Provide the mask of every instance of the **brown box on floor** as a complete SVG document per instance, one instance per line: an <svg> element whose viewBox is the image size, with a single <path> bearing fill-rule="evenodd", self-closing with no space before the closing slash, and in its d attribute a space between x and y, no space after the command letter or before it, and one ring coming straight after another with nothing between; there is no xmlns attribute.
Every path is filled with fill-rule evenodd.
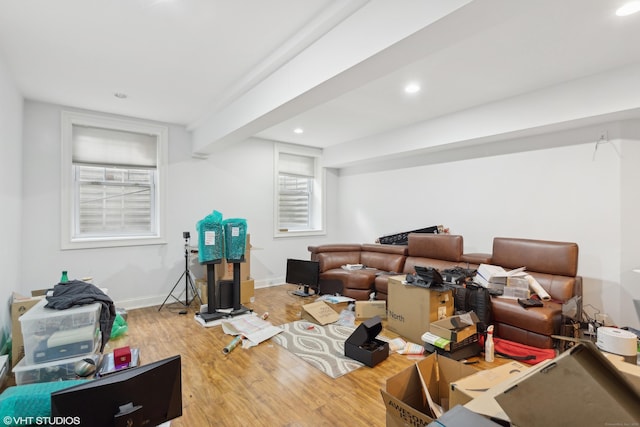
<svg viewBox="0 0 640 427"><path fill-rule="evenodd" d="M394 276L389 278L388 285L387 312L387 328L415 343L421 343L423 334L428 331L430 323L453 315L454 309L454 298L451 290L425 288L404 284L405 276Z"/></svg>
<svg viewBox="0 0 640 427"><path fill-rule="evenodd" d="M386 407L386 427L425 426L437 418L445 411L449 409L449 389L452 382L476 373L476 369L464 364L434 353L397 374L387 379L385 389L380 391Z"/></svg>

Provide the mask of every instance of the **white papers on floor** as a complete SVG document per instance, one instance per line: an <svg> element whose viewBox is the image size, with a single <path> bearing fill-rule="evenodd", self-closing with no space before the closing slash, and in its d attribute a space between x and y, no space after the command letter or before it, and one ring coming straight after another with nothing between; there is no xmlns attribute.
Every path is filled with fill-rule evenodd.
<svg viewBox="0 0 640 427"><path fill-rule="evenodd" d="M228 321L231 316L230 313L231 309L226 311L222 309L217 309L217 311L222 313L226 315L226 317L215 320L209 321L208 322L203 319L197 314L194 316L194 320L204 327L211 327L220 326L223 321ZM247 313L235 316L236 319L245 317L256 316L256 314L252 312ZM203 305L204 309L202 308L200 309L204 312L206 309L206 305Z"/></svg>
<svg viewBox="0 0 640 427"><path fill-rule="evenodd" d="M411 342L407 342L403 339L399 337L391 340L389 342L390 351L395 352L399 354L406 355L423 355L424 351L424 346Z"/></svg>
<svg viewBox="0 0 640 427"><path fill-rule="evenodd" d="M224 333L231 335L241 335L245 338L242 344L243 348L248 348L257 345L283 331L281 328L276 327L270 322L254 315L252 316L239 316L230 320L225 318L221 323Z"/></svg>

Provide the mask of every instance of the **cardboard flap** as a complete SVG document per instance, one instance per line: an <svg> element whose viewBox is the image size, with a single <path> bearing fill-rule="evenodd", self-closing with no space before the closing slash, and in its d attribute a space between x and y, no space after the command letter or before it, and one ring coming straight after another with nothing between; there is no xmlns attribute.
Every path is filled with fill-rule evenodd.
<svg viewBox="0 0 640 427"><path fill-rule="evenodd" d="M333 308L323 301L316 301L316 302L308 304L302 306L301 318L323 325L336 322L340 317L338 313Z"/></svg>
<svg viewBox="0 0 640 427"><path fill-rule="evenodd" d="M539 367L532 369L532 373L497 396L496 399L514 424L533 426L566 425L636 425L640 417L640 395L622 375L597 349L592 343L582 343ZM536 405L522 404L532 397L536 395Z"/></svg>

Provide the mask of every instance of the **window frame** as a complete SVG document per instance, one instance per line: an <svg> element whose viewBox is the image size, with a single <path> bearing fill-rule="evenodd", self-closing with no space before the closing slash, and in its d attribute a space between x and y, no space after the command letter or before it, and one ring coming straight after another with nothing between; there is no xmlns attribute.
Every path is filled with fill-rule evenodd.
<svg viewBox="0 0 640 427"><path fill-rule="evenodd" d="M61 250L166 244L165 233L165 197L168 166L167 156L168 150L168 127L139 121L100 115L67 111L61 111L61 138L62 146L61 155ZM155 190L155 217L156 229L154 234L149 236L129 235L86 237L74 237L75 197L75 182L72 158L73 154L73 126L86 126L152 135L156 138L157 150L157 156Z"/></svg>
<svg viewBox="0 0 640 427"><path fill-rule="evenodd" d="M277 143L274 146L274 238L325 235L326 200L325 191L326 172L321 163L322 149L291 144ZM284 230L279 228L280 218L279 206L280 188L280 154L285 154L312 157L314 160L314 175L312 181L311 202L311 226L307 229Z"/></svg>

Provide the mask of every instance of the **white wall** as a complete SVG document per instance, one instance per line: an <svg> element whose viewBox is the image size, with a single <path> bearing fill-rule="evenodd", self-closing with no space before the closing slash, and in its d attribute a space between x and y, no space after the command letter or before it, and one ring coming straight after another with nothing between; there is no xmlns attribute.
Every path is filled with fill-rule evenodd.
<svg viewBox="0 0 640 427"><path fill-rule="evenodd" d="M74 277L93 276L97 284L105 287L120 306L131 307L161 303L183 271L183 230L192 232L192 245L197 245L195 223L215 209L227 217L246 217L253 247L251 268L258 287L283 282L287 257L308 258L307 245L335 242L372 242L383 234L438 224L450 227L452 233L464 235L466 252L491 252L492 238L498 236L574 241L580 246L579 272L584 278L585 302L609 314L617 324L640 327L631 306L631 297L638 298L639 276L629 270L640 266L636 214L640 208L637 192L640 128L637 122L609 124L610 142L598 145L581 129L504 142L496 149L477 147L457 160L411 161L409 166L374 172L328 172L327 236L273 239L273 145L267 141L251 139L203 159L191 158L188 132L182 126L170 126L167 245L144 247L63 251L59 250L60 195L60 106L27 101L24 112L24 172L22 245L20 290L53 286L63 268ZM570 140L570 145L548 149L548 138ZM191 267L198 278L204 271L195 261Z"/></svg>
<svg viewBox="0 0 640 427"><path fill-rule="evenodd" d="M26 101L24 113L24 173L22 246L20 287L23 292L52 286L59 280L61 270L68 270L71 278L93 277L96 284L108 289L109 294L118 305L129 308L144 305L161 304L184 270L183 231L191 231L191 246L197 246L196 223L214 210L222 212L225 218L237 217L246 218L253 247L251 269L257 286L283 283L287 256L308 258L307 246L325 238L306 239L296 238L273 239L273 145L261 140L249 140L213 155L205 160L192 158L189 134L184 127L169 125L169 179L167 199L167 245L60 251L60 113L63 107L38 102ZM335 193L336 175L328 173L328 186ZM192 268L195 275L201 278L203 271L194 258ZM328 210L335 212L335 207L330 201Z"/></svg>
<svg viewBox="0 0 640 427"><path fill-rule="evenodd" d="M640 251L637 244L623 246L622 239L637 241L638 233L628 234L625 225L633 224L637 232L637 212L640 207L637 193L639 150L628 138L599 145L594 158L595 140L575 145L483 157L483 148L476 148L476 158L377 172L345 173L340 176L339 210L340 222L339 238L345 242L372 242L381 235L411 229L440 224L450 228L452 234L463 234L466 252L491 252L493 236L516 237L578 242L579 248L579 274L584 277L584 304L590 304L607 313L620 325L639 326L627 296L640 280L640 275L635 280L635 286L621 284L621 261L631 257L640 268ZM561 137L570 139L575 136L566 131L559 134L542 135L529 140L526 146L534 146L538 137L542 146L544 140ZM611 126L613 137L620 132L616 126ZM623 160L619 157L615 147L623 154ZM620 254L623 249L629 250L625 255ZM635 139L640 135L636 126Z"/></svg>
<svg viewBox="0 0 640 427"><path fill-rule="evenodd" d="M1 211L0 232L0 244L2 255L0 259L0 270L2 277L0 284L0 301L2 305L0 312L0 335L8 336L10 329L9 303L11 295L22 279L20 272L20 250L22 241L20 236L21 210L22 155L21 146L22 114L22 97L13 80L6 66L4 59L0 55L0 156L2 163L0 170L0 207Z"/></svg>

